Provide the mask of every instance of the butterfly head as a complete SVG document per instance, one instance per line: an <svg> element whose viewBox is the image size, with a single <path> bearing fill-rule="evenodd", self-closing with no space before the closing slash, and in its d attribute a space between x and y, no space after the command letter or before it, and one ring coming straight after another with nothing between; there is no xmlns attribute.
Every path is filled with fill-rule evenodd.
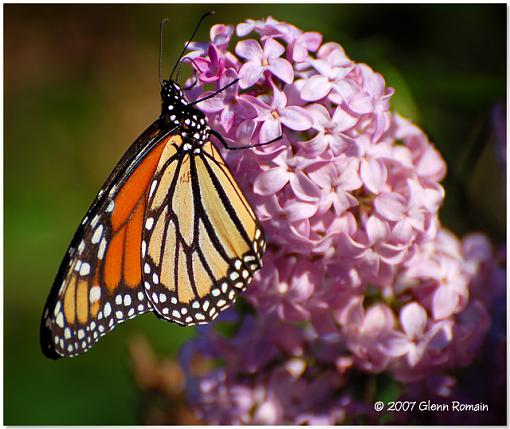
<svg viewBox="0 0 510 429"><path fill-rule="evenodd" d="M174 115L183 110L188 104L188 102L185 97L179 85L175 81L171 80L164 80L161 87L162 107L162 116L169 115Z"/></svg>
<svg viewBox="0 0 510 429"><path fill-rule="evenodd" d="M161 92L162 100L162 108L161 119L167 124L179 127L183 139L191 139L201 144L207 140L210 130L207 124L204 113L190 105L186 99L179 85L175 82L171 80L164 80L162 86Z"/></svg>

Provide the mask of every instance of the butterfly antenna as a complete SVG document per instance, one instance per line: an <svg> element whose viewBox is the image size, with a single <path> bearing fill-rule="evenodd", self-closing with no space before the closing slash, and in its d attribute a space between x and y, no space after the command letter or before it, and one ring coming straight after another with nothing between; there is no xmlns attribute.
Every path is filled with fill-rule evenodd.
<svg viewBox="0 0 510 429"><path fill-rule="evenodd" d="M160 47L159 68L159 78L161 86L163 86L162 72L163 52L163 39L164 27L165 23L169 20L167 18L163 18L160 23Z"/></svg>
<svg viewBox="0 0 510 429"><path fill-rule="evenodd" d="M186 44L183 49L175 65L174 66L170 75L170 81L176 69L188 47L190 43L193 39L197 32L203 20L207 17L214 14L216 12L212 11L210 11L202 15L194 31Z"/></svg>

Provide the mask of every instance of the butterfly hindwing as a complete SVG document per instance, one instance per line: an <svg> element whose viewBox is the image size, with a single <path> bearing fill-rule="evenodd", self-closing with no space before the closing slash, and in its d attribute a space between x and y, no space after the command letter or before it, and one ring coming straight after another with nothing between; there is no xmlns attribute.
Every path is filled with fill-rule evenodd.
<svg viewBox="0 0 510 429"><path fill-rule="evenodd" d="M143 281L148 297L159 316L182 325L206 323L214 319L221 310L229 306L245 288L255 271L260 268L262 255L265 245L262 230L252 210L219 154L209 140L197 151L185 151L183 137L175 136L164 151L152 182L146 211L143 235Z"/></svg>

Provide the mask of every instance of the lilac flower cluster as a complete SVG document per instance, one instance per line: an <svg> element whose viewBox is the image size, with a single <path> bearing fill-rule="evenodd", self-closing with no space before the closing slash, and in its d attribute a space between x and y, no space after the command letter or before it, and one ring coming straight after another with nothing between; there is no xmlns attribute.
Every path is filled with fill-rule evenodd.
<svg viewBox="0 0 510 429"><path fill-rule="evenodd" d="M201 329L198 338L185 346L182 355L191 405L205 422L219 424L276 424L295 423L332 424L350 421L360 414L368 421L374 417L372 407L354 395L348 381L356 374L390 373L401 384L444 379L447 370L469 364L474 358L490 326L489 308L505 283L493 261L491 245L483 235L471 235L461 241L441 226L437 214L445 194L440 182L447 170L443 159L420 128L389 109L393 89L387 87L383 77L368 66L350 60L338 43L323 43L320 33L302 31L289 24L269 18L259 21L249 20L234 27L216 24L211 30L211 42L191 44L190 58L196 70L197 84L189 92L190 99L202 98L238 79L221 93L199 104L211 127L219 131L230 145L255 145L276 140L270 144L239 151L224 151L225 158L264 226L268 247L263 266L244 295L256 311L256 315L228 313L220 321L232 319L239 328L231 339L219 334L214 326ZM204 375L193 374L190 363L197 355L221 361L221 367Z"/></svg>

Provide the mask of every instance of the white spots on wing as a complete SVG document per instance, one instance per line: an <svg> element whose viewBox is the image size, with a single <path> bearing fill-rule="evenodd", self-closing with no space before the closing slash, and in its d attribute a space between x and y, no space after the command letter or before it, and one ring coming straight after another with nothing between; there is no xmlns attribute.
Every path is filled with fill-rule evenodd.
<svg viewBox="0 0 510 429"><path fill-rule="evenodd" d="M234 272L231 273L229 277L230 277L231 280L236 280L239 276L239 274L238 273L234 271Z"/></svg>
<svg viewBox="0 0 510 429"><path fill-rule="evenodd" d="M149 194L149 198L152 197L153 194L155 190L158 183L158 181L156 180L154 180L151 185L151 186Z"/></svg>
<svg viewBox="0 0 510 429"><path fill-rule="evenodd" d="M228 284L224 282L221 286L221 289L223 293L226 293L228 288Z"/></svg>
<svg viewBox="0 0 510 429"><path fill-rule="evenodd" d="M180 318L179 319L181 318L181 314L176 310L175 310L172 312L172 316L176 318Z"/></svg>
<svg viewBox="0 0 510 429"><path fill-rule="evenodd" d="M145 257L146 253L147 245L145 241L143 240L141 245L141 249L142 257Z"/></svg>
<svg viewBox="0 0 510 429"><path fill-rule="evenodd" d="M205 316L204 315L200 313L196 313L195 316L196 319L199 320L205 320Z"/></svg>
<svg viewBox="0 0 510 429"><path fill-rule="evenodd" d="M91 242L92 244L96 244L99 243L100 240L103 232L103 226L102 224L98 226L94 232L93 237L92 235Z"/></svg>
<svg viewBox="0 0 510 429"><path fill-rule="evenodd" d="M172 304L177 304L177 302L178 302L176 297L171 297L171 300L170 300Z"/></svg>
<svg viewBox="0 0 510 429"><path fill-rule="evenodd" d="M111 307L110 303L106 303L105 307L104 308L104 315L107 319L110 315L112 310Z"/></svg>
<svg viewBox="0 0 510 429"><path fill-rule="evenodd" d="M151 217L152 218L148 218L145 223L145 227L147 230L151 230L153 226L154 222L154 219Z"/></svg>
<svg viewBox="0 0 510 429"><path fill-rule="evenodd" d="M80 260L78 260L75 266L75 271L78 271L79 272L81 267L82 261Z"/></svg>
<svg viewBox="0 0 510 429"><path fill-rule="evenodd" d="M86 263L82 263L80 269L79 273L81 276L85 276L89 274L90 272L90 264Z"/></svg>
<svg viewBox="0 0 510 429"><path fill-rule="evenodd" d="M64 324L63 313L61 312L57 315L56 320L56 324L61 328L65 327L64 326Z"/></svg>
<svg viewBox="0 0 510 429"><path fill-rule="evenodd" d="M90 303L93 303L99 300L101 296L101 288L98 286L94 286L90 289L89 294L89 299Z"/></svg>
<svg viewBox="0 0 510 429"><path fill-rule="evenodd" d="M211 293L214 297L215 295L215 297L220 295L220 290L216 288L212 290Z"/></svg>
<svg viewBox="0 0 510 429"><path fill-rule="evenodd" d="M96 214L92 220L90 225L94 228L96 225L99 219L99 215Z"/></svg>
<svg viewBox="0 0 510 429"><path fill-rule="evenodd" d="M183 150L186 151L190 151L192 149L192 145L188 143L185 143L183 146Z"/></svg>
<svg viewBox="0 0 510 429"><path fill-rule="evenodd" d="M243 263L239 260L236 260L234 265L237 271L238 270L241 268L242 264Z"/></svg>
<svg viewBox="0 0 510 429"><path fill-rule="evenodd" d="M61 306L61 302L59 301L58 301L55 307L54 312L55 317L60 311Z"/></svg>
<svg viewBox="0 0 510 429"><path fill-rule="evenodd" d="M145 296L143 292L141 291L139 291L137 295L139 300L142 301L143 301Z"/></svg>
<svg viewBox="0 0 510 429"><path fill-rule="evenodd" d="M153 282L154 284L158 284L159 282L159 278L157 274L155 272L153 275Z"/></svg>
<svg viewBox="0 0 510 429"><path fill-rule="evenodd" d="M258 229L257 228L255 235L255 239L259 239L261 235L261 231Z"/></svg>
<svg viewBox="0 0 510 429"><path fill-rule="evenodd" d="M69 328L65 328L64 333L65 340L66 339L70 339L71 337L71 330Z"/></svg>
<svg viewBox="0 0 510 429"><path fill-rule="evenodd" d="M210 305L209 301L206 300L206 302L205 300L202 306L202 308L204 311L208 311L207 310L209 307L209 303Z"/></svg>
<svg viewBox="0 0 510 429"><path fill-rule="evenodd" d="M156 304L159 303L158 295L155 293L152 294L152 299Z"/></svg>
<svg viewBox="0 0 510 429"><path fill-rule="evenodd" d="M233 290L231 290L228 295L228 298L231 300L233 300L235 296L235 291Z"/></svg>
<svg viewBox="0 0 510 429"><path fill-rule="evenodd" d="M226 301L222 299L219 299L217 303L218 307L221 307L225 305L226 303Z"/></svg>
<svg viewBox="0 0 510 429"><path fill-rule="evenodd" d="M85 247L85 243L84 240L81 240L80 245L79 243L78 250L78 251L80 255L83 251Z"/></svg>
<svg viewBox="0 0 510 429"><path fill-rule="evenodd" d="M148 263L145 263L144 266L144 271L146 274L150 273L151 269ZM147 284L148 284L146 281L146 286L147 288Z"/></svg>
<svg viewBox="0 0 510 429"><path fill-rule="evenodd" d="M117 319L122 319L123 317L123 312L119 310L120 311L116 311L115 315Z"/></svg>
<svg viewBox="0 0 510 429"><path fill-rule="evenodd" d="M200 305L198 301L194 301L192 304L192 308L196 309L200 308Z"/></svg>
<svg viewBox="0 0 510 429"><path fill-rule="evenodd" d="M132 301L130 295L126 294L124 297L124 306L126 306L126 307L130 305Z"/></svg>
<svg viewBox="0 0 510 429"><path fill-rule="evenodd" d="M166 302L167 298L166 294L162 293L160 293L159 297L159 301L162 303Z"/></svg>
<svg viewBox="0 0 510 429"><path fill-rule="evenodd" d="M169 309L165 307L164 309L163 307L162 313L166 315L169 313Z"/></svg>
<svg viewBox="0 0 510 429"><path fill-rule="evenodd" d="M113 211L115 207L115 204L113 200L111 200L108 205L106 209L106 213L107 212L109 213Z"/></svg>
<svg viewBox="0 0 510 429"><path fill-rule="evenodd" d="M119 295L117 295L115 299L115 303L118 305L121 305L122 303L122 297L119 293Z"/></svg>
<svg viewBox="0 0 510 429"><path fill-rule="evenodd" d="M106 249L106 239L103 237L99 246L98 254L98 259L103 259Z"/></svg>
<svg viewBox="0 0 510 429"><path fill-rule="evenodd" d="M182 307L181 309L181 313L184 315L188 313L188 311L186 307Z"/></svg>
<svg viewBox="0 0 510 429"><path fill-rule="evenodd" d="M144 307L143 304L139 304L137 308L139 312L140 311L143 311Z"/></svg>
<svg viewBox="0 0 510 429"><path fill-rule="evenodd" d="M249 272L247 270L243 270L242 273L242 277L245 279L249 277Z"/></svg>
<svg viewBox="0 0 510 429"><path fill-rule="evenodd" d="M77 336L79 340L83 339L85 336L85 331L84 333L83 329L79 329L77 333Z"/></svg>
<svg viewBox="0 0 510 429"><path fill-rule="evenodd" d="M133 317L135 313L135 312L134 308L131 308L128 312L128 317Z"/></svg>

